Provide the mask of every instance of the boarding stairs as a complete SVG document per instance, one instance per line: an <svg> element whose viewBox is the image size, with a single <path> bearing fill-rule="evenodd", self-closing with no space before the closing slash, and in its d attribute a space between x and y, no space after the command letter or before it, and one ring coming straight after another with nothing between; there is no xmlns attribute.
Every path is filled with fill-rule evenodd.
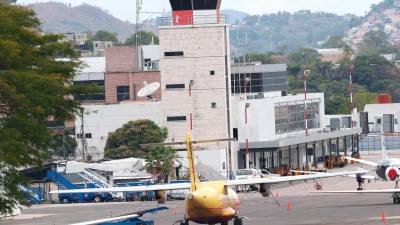
<svg viewBox="0 0 400 225"><path fill-rule="evenodd" d="M94 172L89 169L86 168L77 174L90 183L92 183L98 188L114 188L114 186L112 184L108 183L106 179ZM109 194L114 198L120 198L122 197L122 193L118 193L112 192Z"/></svg>

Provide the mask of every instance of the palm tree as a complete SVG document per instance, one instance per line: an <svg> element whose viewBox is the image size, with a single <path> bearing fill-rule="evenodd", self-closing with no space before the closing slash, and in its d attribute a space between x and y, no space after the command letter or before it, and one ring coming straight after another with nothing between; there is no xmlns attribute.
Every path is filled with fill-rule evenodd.
<svg viewBox="0 0 400 225"><path fill-rule="evenodd" d="M150 173L155 175L159 175L159 179L161 182L168 183L169 179L169 174L173 171L174 165L174 161L177 157L178 158L176 150L169 147L166 147L161 145L158 145L151 147L145 156L146 163L146 170Z"/></svg>
<svg viewBox="0 0 400 225"><path fill-rule="evenodd" d="M355 53L351 46L347 44L345 44L342 49L343 49L344 55L344 60L348 61L349 62L350 62Z"/></svg>

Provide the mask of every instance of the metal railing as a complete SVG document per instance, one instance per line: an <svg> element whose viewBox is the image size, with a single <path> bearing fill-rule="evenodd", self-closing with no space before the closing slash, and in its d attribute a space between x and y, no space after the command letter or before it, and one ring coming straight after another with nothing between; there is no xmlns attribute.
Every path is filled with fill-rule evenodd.
<svg viewBox="0 0 400 225"><path fill-rule="evenodd" d="M360 151L371 152L380 152L382 147L381 146L381 135L370 135L368 136L362 137L360 141ZM387 151L396 151L400 150L400 137L398 136L385 136L384 139L384 144L386 148Z"/></svg>
<svg viewBox="0 0 400 225"><path fill-rule="evenodd" d="M218 24L227 24L228 22L228 17L225 15L219 14L215 14L217 15L193 15L183 16L177 15L170 17L159 17L157 23L158 26L172 26L191 25L197 25Z"/></svg>

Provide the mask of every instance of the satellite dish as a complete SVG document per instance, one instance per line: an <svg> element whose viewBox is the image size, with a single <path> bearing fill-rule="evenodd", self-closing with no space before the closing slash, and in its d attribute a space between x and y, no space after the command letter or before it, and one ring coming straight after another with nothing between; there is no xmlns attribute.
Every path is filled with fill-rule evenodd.
<svg viewBox="0 0 400 225"><path fill-rule="evenodd" d="M160 87L161 86L159 82L156 82L149 84L145 81L143 82L144 86L144 87L138 91L137 96L140 97L148 97L150 99L154 99L150 96L153 94L157 91Z"/></svg>

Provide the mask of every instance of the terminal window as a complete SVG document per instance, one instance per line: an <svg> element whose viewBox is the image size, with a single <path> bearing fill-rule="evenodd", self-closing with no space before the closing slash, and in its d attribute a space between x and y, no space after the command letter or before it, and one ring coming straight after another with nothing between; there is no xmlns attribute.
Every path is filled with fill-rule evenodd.
<svg viewBox="0 0 400 225"><path fill-rule="evenodd" d="M233 94L252 93L258 93L274 91L283 91L287 90L288 80L287 76L285 71L281 72L276 72L254 73L249 73L231 74L231 90Z"/></svg>
<svg viewBox="0 0 400 225"><path fill-rule="evenodd" d="M175 122L182 121L186 121L186 116L175 116L173 117L167 117L167 122Z"/></svg>
<svg viewBox="0 0 400 225"><path fill-rule="evenodd" d="M304 108L304 104L301 100L297 102L291 102L279 103L275 104L275 128L276 134L281 134L295 132L300 131L305 129ZM315 100L316 102L307 103L308 118L308 129L320 128L320 115L319 108L320 104L319 100Z"/></svg>
<svg viewBox="0 0 400 225"><path fill-rule="evenodd" d="M199 10L210 10L215 9L217 8L217 4L218 0L195 0L194 3L194 9Z"/></svg>
<svg viewBox="0 0 400 225"><path fill-rule="evenodd" d="M184 55L184 52L182 51L173 51L169 52L164 52L164 56L167 57L182 56Z"/></svg>
<svg viewBox="0 0 400 225"><path fill-rule="evenodd" d="M97 85L98 89L98 91L84 94L78 95L74 95L74 99L80 101L98 101L105 100L105 88L104 80L86 80L84 81L74 81L73 84L75 86L82 86Z"/></svg>
<svg viewBox="0 0 400 225"><path fill-rule="evenodd" d="M185 88L185 84L167 84L166 87L166 89L184 89Z"/></svg>
<svg viewBox="0 0 400 225"><path fill-rule="evenodd" d="M117 101L121 101L130 100L130 96L129 94L130 90L129 86L117 86Z"/></svg>

